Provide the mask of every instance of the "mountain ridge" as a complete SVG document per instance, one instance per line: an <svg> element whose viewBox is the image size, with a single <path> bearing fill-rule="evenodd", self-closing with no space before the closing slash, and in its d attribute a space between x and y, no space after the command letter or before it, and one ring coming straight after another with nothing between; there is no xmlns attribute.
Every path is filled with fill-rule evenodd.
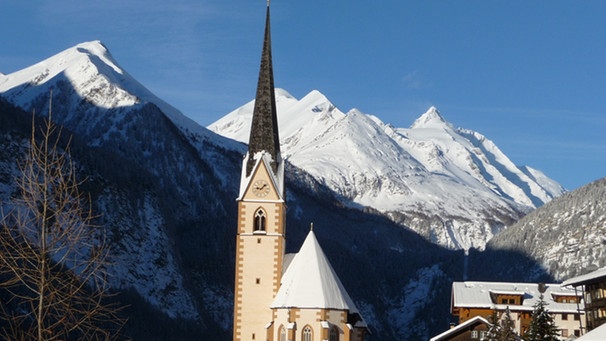
<svg viewBox="0 0 606 341"><path fill-rule="evenodd" d="M545 176L529 176L530 168L520 169L503 154L494 143L481 134L462 128L454 128L435 107L431 107L408 128L397 128L383 122L378 117L365 114L356 109L343 113L321 92L313 90L298 101L285 90L277 89L276 94L283 155L295 165L306 170L341 196L347 205L371 207L393 217L395 221L411 228L433 242L452 248L483 248L486 242L507 224L564 192L563 188ZM210 130L241 142L247 142L252 100L208 126ZM417 222L422 216L433 216L430 226Z"/></svg>
<svg viewBox="0 0 606 341"><path fill-rule="evenodd" d="M527 215L501 233L488 243L487 247L494 250L513 250L523 252L537 261L557 280L562 280L583 274L597 269L606 266L606 205L602 202L606 194L606 178L602 178L563 195Z"/></svg>

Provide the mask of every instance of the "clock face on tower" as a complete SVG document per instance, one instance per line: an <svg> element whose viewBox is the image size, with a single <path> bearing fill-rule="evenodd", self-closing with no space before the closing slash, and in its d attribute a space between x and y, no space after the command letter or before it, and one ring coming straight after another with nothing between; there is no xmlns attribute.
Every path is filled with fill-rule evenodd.
<svg viewBox="0 0 606 341"><path fill-rule="evenodd" d="M270 189L269 183L268 183L264 180L258 180L253 183L253 187L252 190L255 195L259 197L264 197L269 193Z"/></svg>

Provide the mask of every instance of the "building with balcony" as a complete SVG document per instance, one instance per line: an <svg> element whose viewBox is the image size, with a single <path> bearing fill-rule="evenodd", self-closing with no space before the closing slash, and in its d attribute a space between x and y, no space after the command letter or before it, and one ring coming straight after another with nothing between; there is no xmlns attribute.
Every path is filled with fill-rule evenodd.
<svg viewBox="0 0 606 341"><path fill-rule="evenodd" d="M587 330L590 331L606 323L606 268L602 268L590 273L569 279L563 282L562 285L567 285L575 288L575 291L584 298L584 308Z"/></svg>
<svg viewBox="0 0 606 341"><path fill-rule="evenodd" d="M454 282L452 286L451 301L451 313L458 318L459 324L463 324L469 320L479 316L491 322L493 312L500 318L509 306L511 318L515 321L515 330L520 336L524 336L528 329L532 320L532 313L536 304L539 300L542 292L546 305L546 309L553 317L563 339L571 338L580 336L584 327L584 316L582 295L571 288L556 284L514 283L504 282L466 282Z"/></svg>

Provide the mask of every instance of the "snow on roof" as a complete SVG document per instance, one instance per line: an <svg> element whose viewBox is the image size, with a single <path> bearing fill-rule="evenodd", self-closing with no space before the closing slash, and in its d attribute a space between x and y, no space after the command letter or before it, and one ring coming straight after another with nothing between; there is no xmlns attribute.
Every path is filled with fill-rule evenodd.
<svg viewBox="0 0 606 341"><path fill-rule="evenodd" d="M274 161L270 153L262 151L252 156L248 153L244 156L242 166L243 170L241 174L240 185L240 192L237 200L241 200L243 197L247 189L251 179L259 167L260 163L264 163L265 167L268 171L268 176L276 189L281 200L284 200L284 185L283 181L284 177L284 162L279 162L277 174L274 174L271 170L271 163ZM250 174L247 175L246 168L248 161L252 157L256 160Z"/></svg>
<svg viewBox="0 0 606 341"><path fill-rule="evenodd" d="M505 309L508 305L511 310L525 310L529 311L533 310L533 306L538 302L540 294L539 289L539 284L533 283L486 282L453 282L452 289L452 308L468 307L498 309ZM558 284L545 284L546 290L544 294L544 300L547 304L547 310L554 312L559 312L574 313L578 312L576 303L559 303L553 300L553 296L577 296L574 290L565 287ZM493 301L493 295L506 295L523 296L522 305L508 304L503 304ZM584 310L583 303L580 302L579 309Z"/></svg>
<svg viewBox="0 0 606 341"><path fill-rule="evenodd" d="M490 289L489 292L493 294L502 295L521 296L522 296L526 293L523 291L519 291L513 290L515 291L503 290L496 290Z"/></svg>
<svg viewBox="0 0 606 341"><path fill-rule="evenodd" d="M606 324L604 324L592 330L586 334L576 339L576 341L602 341L606 340Z"/></svg>
<svg viewBox="0 0 606 341"><path fill-rule="evenodd" d="M311 230L305 240L299 252L295 256L282 278L281 286L270 308L313 308L347 310L351 313L360 313L347 293L334 270L327 259L312 230Z"/></svg>
<svg viewBox="0 0 606 341"><path fill-rule="evenodd" d="M586 284L598 279L603 278L606 280L606 267L604 267L592 272L579 276L571 278L563 282L562 285L565 286L571 285L572 286L577 286Z"/></svg>
<svg viewBox="0 0 606 341"><path fill-rule="evenodd" d="M429 340L432 341L437 341L448 335L450 335L457 332L462 329L466 328L471 325L483 323L489 326L491 325L486 319L480 316L476 316L472 318L436 336L435 336Z"/></svg>

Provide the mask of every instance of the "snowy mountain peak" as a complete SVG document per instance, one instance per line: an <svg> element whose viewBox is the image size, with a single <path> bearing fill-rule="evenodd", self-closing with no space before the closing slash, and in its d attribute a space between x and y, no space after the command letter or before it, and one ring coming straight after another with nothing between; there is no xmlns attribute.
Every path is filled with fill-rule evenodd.
<svg viewBox="0 0 606 341"><path fill-rule="evenodd" d="M432 106L411 125L410 129L435 128L443 128L447 127L452 128L452 125L445 120L436 107Z"/></svg>
<svg viewBox="0 0 606 341"><path fill-rule="evenodd" d="M512 220L516 220L523 213L543 204L564 191L555 183L549 184L548 178L519 169L490 141L479 133L455 128L445 120L436 108L432 107L419 117L409 129L390 127L377 117L352 109L346 115L337 108L320 91L314 90L300 100L284 97L276 90L282 154L294 165L304 170L340 195L347 205L371 207L416 230L433 242L453 248L483 247L487 240ZM252 113L252 101L208 126L211 130L230 138L246 143L248 138ZM434 223L421 223L415 217L421 215L436 217Z"/></svg>
<svg viewBox="0 0 606 341"><path fill-rule="evenodd" d="M77 45L73 48L78 53L88 57L93 63L95 58L99 58L103 63L103 64L111 67L116 73L122 74L123 72L121 68L117 64L114 60L106 46L102 42L98 40L93 40L95 41L85 42ZM69 51L72 49L65 50Z"/></svg>
<svg viewBox="0 0 606 341"><path fill-rule="evenodd" d="M138 90L144 88L120 68L104 45L99 41L91 41L76 45L25 69L6 75L0 84L0 90L9 100L13 99L16 104L28 111L33 104L33 100L42 94L47 96L51 89L61 88L60 83L65 82L72 84L75 92L82 98L97 106L104 108L114 108L134 105L140 101L139 96L132 94L138 92L128 88L137 85Z"/></svg>
<svg viewBox="0 0 606 341"><path fill-rule="evenodd" d="M287 90L281 88L277 88L276 87L275 92L276 97L285 97L283 98L293 99L294 97L294 96L290 94Z"/></svg>
<svg viewBox="0 0 606 341"><path fill-rule="evenodd" d="M49 93L53 90L53 97L65 97L64 108L58 108L68 115L65 120L77 120L90 127L104 118L108 109L113 110L114 118L106 118L115 121L120 119L117 109L124 109L123 114L131 109L151 103L158 107L175 125L186 131L204 139L208 138L209 132L175 108L159 98L126 72L114 59L106 46L99 39L78 44L27 68L0 77L0 94L7 99L26 111L31 111L35 106L40 110L41 103L48 102ZM70 117L71 113L81 111L80 106L84 103L92 106L89 111L90 117L86 120L82 117ZM292 96L283 90L283 96Z"/></svg>

